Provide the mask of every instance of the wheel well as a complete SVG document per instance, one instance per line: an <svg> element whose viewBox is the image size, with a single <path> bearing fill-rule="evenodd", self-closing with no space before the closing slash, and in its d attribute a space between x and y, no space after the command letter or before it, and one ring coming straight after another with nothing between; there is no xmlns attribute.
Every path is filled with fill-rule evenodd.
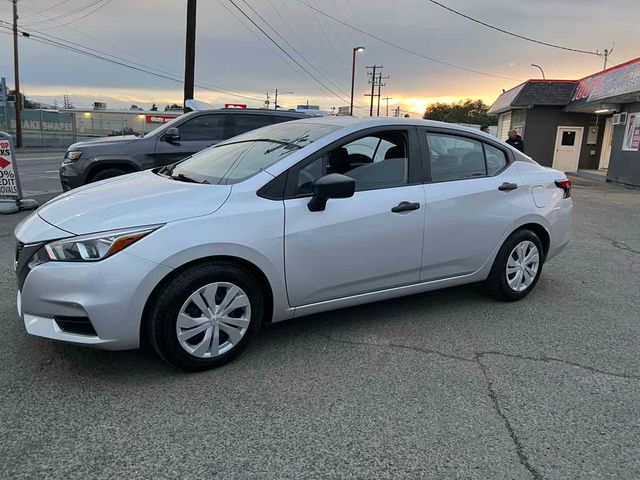
<svg viewBox="0 0 640 480"><path fill-rule="evenodd" d="M187 269L199 264L211 261L224 261L233 263L244 269L257 279L261 287L264 294L265 306L264 318L266 324L271 323L273 312L273 293L269 282L265 274L254 264L242 258L230 256L211 256L197 259L187 263L173 270L158 283L147 300L143 312L140 328L140 343L147 342L148 338L149 312L150 307L155 299L160 293L163 286L182 272Z"/></svg>
<svg viewBox="0 0 640 480"><path fill-rule="evenodd" d="M129 163L123 162L115 162L100 162L92 167L89 172L87 176L88 181L90 182L96 174L107 169L112 168L116 168L124 171L127 173L132 173L140 170L133 165Z"/></svg>
<svg viewBox="0 0 640 480"><path fill-rule="evenodd" d="M515 231L525 230L529 230L536 234L542 243L545 258L548 253L550 245L550 237L548 232L545 227L539 224L535 223L529 223L520 227Z"/></svg>

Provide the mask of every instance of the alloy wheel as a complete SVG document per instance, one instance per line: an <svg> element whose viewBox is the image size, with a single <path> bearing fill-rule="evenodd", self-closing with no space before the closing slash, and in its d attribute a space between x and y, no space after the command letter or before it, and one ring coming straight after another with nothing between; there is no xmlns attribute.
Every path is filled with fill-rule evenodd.
<svg viewBox="0 0 640 480"><path fill-rule="evenodd" d="M233 349L240 341L248 330L251 317L251 307L249 299L245 292L235 284L227 282L217 282L203 286L189 296L180 309L176 323L176 333L180 346L190 354L199 358L212 358L217 357Z"/></svg>
<svg viewBox="0 0 640 480"><path fill-rule="evenodd" d="M528 240L526 240L516 245L509 256L506 267L506 276L507 282L510 288L515 291L520 292L524 291L532 285L537 275L540 264L540 255L538 249L534 243Z"/></svg>

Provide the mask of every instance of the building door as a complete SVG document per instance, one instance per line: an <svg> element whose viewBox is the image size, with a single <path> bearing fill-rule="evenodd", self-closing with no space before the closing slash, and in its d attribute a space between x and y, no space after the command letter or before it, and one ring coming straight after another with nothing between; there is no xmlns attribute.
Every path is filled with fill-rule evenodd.
<svg viewBox="0 0 640 480"><path fill-rule="evenodd" d="M583 132L583 127L558 127L556 140L555 151L553 162L553 168L565 172L576 172L578 169L578 165L581 147Z"/></svg>
<svg viewBox="0 0 640 480"><path fill-rule="evenodd" d="M498 138L505 141L508 137L508 133L511 128L511 112L507 112L500 115L499 119L498 132Z"/></svg>
<svg viewBox="0 0 640 480"><path fill-rule="evenodd" d="M608 169L608 167L612 146L613 131L612 120L612 116L606 119L603 141L602 143L600 159L598 168L603 170Z"/></svg>

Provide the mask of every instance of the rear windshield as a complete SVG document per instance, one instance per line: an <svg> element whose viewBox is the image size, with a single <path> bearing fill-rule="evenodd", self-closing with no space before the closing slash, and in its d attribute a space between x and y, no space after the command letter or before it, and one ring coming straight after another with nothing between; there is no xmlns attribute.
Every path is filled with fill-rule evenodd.
<svg viewBox="0 0 640 480"><path fill-rule="evenodd" d="M269 167L287 156L339 128L335 126L320 125L303 122L288 122L261 128L230 139L213 147L201 151L175 166L170 173L174 177L182 175L203 182L214 184L233 184L244 180Z"/></svg>

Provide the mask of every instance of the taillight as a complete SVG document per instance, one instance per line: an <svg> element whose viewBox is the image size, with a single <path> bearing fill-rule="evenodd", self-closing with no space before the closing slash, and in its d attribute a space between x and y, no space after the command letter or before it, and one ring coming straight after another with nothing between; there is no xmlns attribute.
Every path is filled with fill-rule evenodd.
<svg viewBox="0 0 640 480"><path fill-rule="evenodd" d="M566 179L564 180L556 180L555 183L556 186L564 191L564 198L568 198L571 197L571 184L570 180Z"/></svg>

